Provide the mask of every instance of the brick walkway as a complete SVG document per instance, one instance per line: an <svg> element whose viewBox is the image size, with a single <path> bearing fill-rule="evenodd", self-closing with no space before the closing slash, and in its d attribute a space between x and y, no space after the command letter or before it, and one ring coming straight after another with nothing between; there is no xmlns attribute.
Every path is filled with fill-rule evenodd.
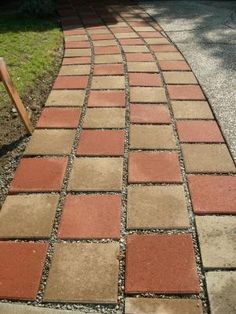
<svg viewBox="0 0 236 314"><path fill-rule="evenodd" d="M0 303L0 313L60 313L59 308L78 310L74 313L179 314L195 314L208 313L235 314L236 276L235 230L236 224L236 188L235 165L206 98L188 64L178 50L166 37L160 27L138 5L102 5L99 1L84 5L76 1L63 0L59 6L65 41L65 53L62 66L33 135L28 144L11 185L0 215L0 300L21 301L22 305ZM36 312L29 304L47 308ZM48 307L58 309L51 312Z"/></svg>

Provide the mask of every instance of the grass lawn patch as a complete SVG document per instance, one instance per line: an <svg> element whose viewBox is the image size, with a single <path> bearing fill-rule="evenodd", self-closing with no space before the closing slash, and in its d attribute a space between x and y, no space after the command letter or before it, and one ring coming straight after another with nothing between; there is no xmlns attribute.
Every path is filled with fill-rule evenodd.
<svg viewBox="0 0 236 314"><path fill-rule="evenodd" d="M20 12L4 9L0 16L0 56L4 58L8 66L11 76L16 87L21 96L30 88L35 84L36 79L51 71L55 64L55 58L61 42L62 35L58 24L56 18L47 18L43 19L23 16ZM3 88L1 87L1 93L0 106L3 106L7 98L4 92L2 96Z"/></svg>
<svg viewBox="0 0 236 314"><path fill-rule="evenodd" d="M0 2L0 57L4 58L6 62L11 76L25 106L31 114L31 121L35 125L60 68L63 51L63 37L57 16L41 18L31 16L27 17L20 12L21 0L9 0L4 3ZM5 197L9 183L13 175L19 160L24 150L25 145L28 139L26 135L26 131L13 106L9 97L1 82L0 85L0 191L0 203Z"/></svg>

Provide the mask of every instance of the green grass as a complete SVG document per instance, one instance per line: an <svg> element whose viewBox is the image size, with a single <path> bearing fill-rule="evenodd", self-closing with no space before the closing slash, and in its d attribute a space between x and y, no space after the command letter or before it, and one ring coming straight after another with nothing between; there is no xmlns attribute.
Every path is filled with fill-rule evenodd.
<svg viewBox="0 0 236 314"><path fill-rule="evenodd" d="M22 16L20 13L9 11L9 14L5 9L4 14L0 14L0 57L4 58L8 66L9 71L16 87L22 97L27 90L27 89L33 87L37 78L43 77L44 74L50 71L55 62L55 57L61 42L61 32L55 18L48 18L42 19ZM0 86L0 107L3 105L7 96L2 86Z"/></svg>

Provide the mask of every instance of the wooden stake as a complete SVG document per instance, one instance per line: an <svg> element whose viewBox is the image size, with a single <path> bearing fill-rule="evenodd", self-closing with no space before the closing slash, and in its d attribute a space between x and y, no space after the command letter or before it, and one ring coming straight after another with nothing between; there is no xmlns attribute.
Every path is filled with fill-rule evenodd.
<svg viewBox="0 0 236 314"><path fill-rule="evenodd" d="M23 122L25 127L27 130L28 134L32 134L33 130L33 127L30 120L27 112L16 90L10 77L9 73L7 69L7 66L3 58L0 58L0 79L3 83L6 89L14 104L14 105L18 112Z"/></svg>

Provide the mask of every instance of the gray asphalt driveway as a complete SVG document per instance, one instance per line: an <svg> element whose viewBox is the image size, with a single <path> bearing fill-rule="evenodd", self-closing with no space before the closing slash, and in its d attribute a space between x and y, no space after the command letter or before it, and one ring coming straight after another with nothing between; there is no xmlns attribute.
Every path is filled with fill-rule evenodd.
<svg viewBox="0 0 236 314"><path fill-rule="evenodd" d="M156 19L170 38L178 47L190 64L193 70L205 92L222 129L234 157L236 160L236 1L191 1L140 1L141 6L151 15Z"/></svg>

